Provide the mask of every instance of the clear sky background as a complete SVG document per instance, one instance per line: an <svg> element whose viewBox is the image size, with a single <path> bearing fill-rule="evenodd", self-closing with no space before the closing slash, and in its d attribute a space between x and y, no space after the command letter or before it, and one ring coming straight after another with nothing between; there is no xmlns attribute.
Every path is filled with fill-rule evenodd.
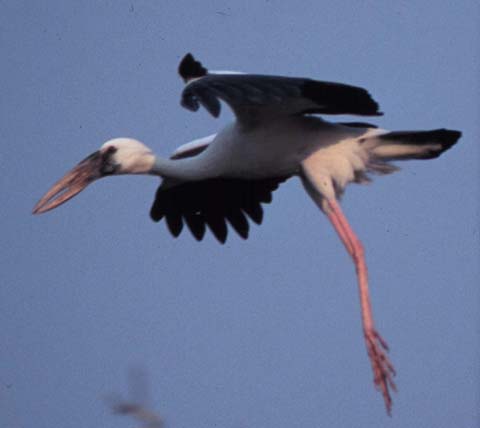
<svg viewBox="0 0 480 428"><path fill-rule="evenodd" d="M480 303L479 228L480 92L479 1L199 1L61 1L0 1L0 108L1 152L0 421L1 428L131 427L135 423L111 415L101 398L112 392L126 392L126 372L133 363L149 372L152 405L172 427L475 427L479 420ZM370 186L349 186L343 201L344 210L366 246L374 311L379 330L390 344L399 391L394 397L393 418L387 418L380 394L374 390L370 365L363 342L354 268L337 236L295 178L280 187L267 209L262 227L253 226L248 242L231 234L225 246L210 235L200 244L187 233L174 240L163 225L151 222L148 213L159 180L151 177L120 177L101 180L62 208L36 218L30 214L35 201L65 172L111 137L134 136L166 156L178 145L216 131L233 117L226 107L217 121L204 112L194 114L178 106L182 82L175 73L179 60L189 50L211 68L308 77L350 83L368 88L386 114L374 121L390 130L450 128L463 131L461 142L437 160L405 162L400 173L378 178Z"/></svg>

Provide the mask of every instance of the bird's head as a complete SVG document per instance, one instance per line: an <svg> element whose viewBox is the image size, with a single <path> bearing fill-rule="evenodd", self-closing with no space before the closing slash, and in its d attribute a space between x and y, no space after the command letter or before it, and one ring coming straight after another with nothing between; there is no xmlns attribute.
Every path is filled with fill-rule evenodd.
<svg viewBox="0 0 480 428"><path fill-rule="evenodd" d="M127 138L117 138L108 141L103 144L100 149L91 154L79 163L54 185L40 200L35 206L33 210L33 214L39 214L53 209L64 203L76 195L94 181L105 176L124 174L147 174L152 168L154 164L155 158L151 150L142 143L136 140Z"/></svg>

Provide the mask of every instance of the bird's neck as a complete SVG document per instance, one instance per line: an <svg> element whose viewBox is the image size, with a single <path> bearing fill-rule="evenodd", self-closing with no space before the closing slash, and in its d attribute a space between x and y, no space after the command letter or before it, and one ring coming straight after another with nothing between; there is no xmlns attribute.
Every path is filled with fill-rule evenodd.
<svg viewBox="0 0 480 428"><path fill-rule="evenodd" d="M201 154L195 157L172 160L156 156L154 160L153 167L150 169L149 174L156 175L166 178L172 178L184 181L196 181L213 177L213 176L217 175L208 159Z"/></svg>

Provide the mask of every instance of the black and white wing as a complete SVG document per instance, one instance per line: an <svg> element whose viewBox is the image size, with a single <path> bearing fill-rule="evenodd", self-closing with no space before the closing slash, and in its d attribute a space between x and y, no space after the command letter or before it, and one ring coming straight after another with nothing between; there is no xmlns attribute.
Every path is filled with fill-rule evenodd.
<svg viewBox="0 0 480 428"><path fill-rule="evenodd" d="M151 219L157 222L165 218L168 229L174 237L178 237L186 225L197 240L202 240L208 227L220 243L226 242L228 231L228 224L244 239L248 238L250 225L249 220L260 225L263 219L263 205L272 202L272 194L287 177L273 178L252 180L219 178L188 182L178 184L166 178L157 190L150 213ZM209 142L216 136L212 135L181 146L172 154L172 159L178 159L196 156L208 147Z"/></svg>
<svg viewBox="0 0 480 428"><path fill-rule="evenodd" d="M187 84L182 93L181 100L181 105L192 111L197 111L201 105L215 117L219 116L221 108L220 100L226 102L232 109L240 121L249 119L253 116L259 117L268 116L315 114L348 114L368 116L378 116L382 114L379 110L379 106L365 89L353 86L331 82L318 81L306 78L298 78L250 74L213 73L206 70L191 54L187 54L180 63L179 72Z"/></svg>
<svg viewBox="0 0 480 428"><path fill-rule="evenodd" d="M170 186L164 181L157 190L150 214L153 221L159 221L164 218L169 230L174 237L179 236L186 224L195 238L200 241L204 237L207 225L219 242L225 243L228 232L228 224L244 239L248 238L250 225L249 220L261 225L263 218L263 205L272 202L272 194L278 187L281 182L285 181L288 177L273 178L254 180L219 178L188 182Z"/></svg>

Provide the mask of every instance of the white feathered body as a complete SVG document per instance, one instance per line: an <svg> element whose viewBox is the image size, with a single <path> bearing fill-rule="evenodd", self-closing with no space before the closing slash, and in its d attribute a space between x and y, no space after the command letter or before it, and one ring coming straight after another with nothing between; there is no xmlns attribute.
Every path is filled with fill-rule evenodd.
<svg viewBox="0 0 480 428"><path fill-rule="evenodd" d="M339 150L346 153L347 158L352 157L351 161L352 165L358 163L356 153L360 148L356 141L358 137L365 133L365 129L350 128L329 123L316 117L287 117L282 121L263 122L262 127L244 128L237 123L233 123L227 126L218 134L212 140L205 151L198 156L197 163L204 159L216 171L211 173L219 176L245 178L243 177L258 178L288 176L299 172L301 162L319 150L335 153Z"/></svg>

